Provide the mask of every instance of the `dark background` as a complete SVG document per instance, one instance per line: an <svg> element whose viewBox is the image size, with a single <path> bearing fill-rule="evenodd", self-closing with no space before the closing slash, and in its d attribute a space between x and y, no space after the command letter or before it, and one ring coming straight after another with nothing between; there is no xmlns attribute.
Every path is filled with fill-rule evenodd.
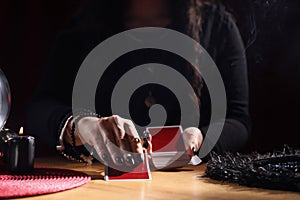
<svg viewBox="0 0 300 200"><path fill-rule="evenodd" d="M252 121L252 135L248 150L270 151L282 148L284 144L300 148L300 93L300 21L300 8L298 0L226 0L225 2L229 11L233 13L243 38L247 52L250 93L250 110ZM47 62L47 57L57 34L68 22L71 17L77 14L84 0L1 0L0 5L0 66L9 80L12 92L12 111L6 127L17 131L20 126L24 126L27 133L26 120L26 107L34 91L44 67Z"/></svg>

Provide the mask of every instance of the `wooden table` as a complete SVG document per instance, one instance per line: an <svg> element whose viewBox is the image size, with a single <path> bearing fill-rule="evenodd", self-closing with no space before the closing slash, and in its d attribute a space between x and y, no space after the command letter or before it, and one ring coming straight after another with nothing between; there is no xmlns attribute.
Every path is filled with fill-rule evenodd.
<svg viewBox="0 0 300 200"><path fill-rule="evenodd" d="M152 172L152 181L147 181L107 182L103 180L103 166L99 164L94 164L91 166L86 166L81 163L72 162L60 157L53 158L36 158L36 164L38 165L70 169L82 171L92 176L92 181L81 187L66 191L57 193L26 198L21 199L41 199L45 200L49 199L62 200L67 200L86 199L90 200L95 199L113 199L124 200L128 199L133 200L137 199L141 200L148 199L174 199L215 200L223 200L227 199L234 200L248 199L255 200L263 199L268 200L273 199L300 200L300 193L250 188L211 180L211 179L203 177L205 165L184 167L175 171L164 172L160 171Z"/></svg>

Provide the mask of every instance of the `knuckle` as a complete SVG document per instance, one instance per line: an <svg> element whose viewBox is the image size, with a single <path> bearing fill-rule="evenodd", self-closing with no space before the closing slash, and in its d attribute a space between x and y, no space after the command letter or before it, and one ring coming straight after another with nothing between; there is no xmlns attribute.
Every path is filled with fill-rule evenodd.
<svg viewBox="0 0 300 200"><path fill-rule="evenodd" d="M100 120L99 118L99 123L98 123L100 127L101 127L105 126L106 122L106 119L102 118Z"/></svg>
<svg viewBox="0 0 300 200"><path fill-rule="evenodd" d="M125 137L125 132L121 127L117 127L116 129L117 131L117 133L116 133L120 139L124 139Z"/></svg>
<svg viewBox="0 0 300 200"><path fill-rule="evenodd" d="M114 122L118 122L120 118L120 116L118 115L113 115L110 117L114 120L116 121Z"/></svg>
<svg viewBox="0 0 300 200"><path fill-rule="evenodd" d="M126 120L125 122L125 126L126 125L130 127L134 127L134 123L130 120Z"/></svg>

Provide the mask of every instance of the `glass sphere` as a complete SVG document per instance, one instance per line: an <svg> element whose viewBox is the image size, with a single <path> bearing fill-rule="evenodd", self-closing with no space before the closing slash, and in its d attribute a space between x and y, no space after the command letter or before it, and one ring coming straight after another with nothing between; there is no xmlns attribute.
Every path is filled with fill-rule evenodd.
<svg viewBox="0 0 300 200"><path fill-rule="evenodd" d="M7 80L4 74L0 68L0 130L2 130L6 122L9 115L11 104L11 94L9 85Z"/></svg>

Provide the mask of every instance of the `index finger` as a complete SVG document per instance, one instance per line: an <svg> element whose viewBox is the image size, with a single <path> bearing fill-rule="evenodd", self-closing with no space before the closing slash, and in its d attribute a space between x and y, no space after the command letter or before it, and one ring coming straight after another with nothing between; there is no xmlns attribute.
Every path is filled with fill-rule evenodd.
<svg viewBox="0 0 300 200"><path fill-rule="evenodd" d="M125 136L127 139L131 147L132 152L138 154L134 157L137 157L138 160L142 160L143 149L140 136L139 135L132 121L127 119L122 118L118 116L117 116L113 119L115 119L115 123L119 126L123 127L125 131L126 135Z"/></svg>

